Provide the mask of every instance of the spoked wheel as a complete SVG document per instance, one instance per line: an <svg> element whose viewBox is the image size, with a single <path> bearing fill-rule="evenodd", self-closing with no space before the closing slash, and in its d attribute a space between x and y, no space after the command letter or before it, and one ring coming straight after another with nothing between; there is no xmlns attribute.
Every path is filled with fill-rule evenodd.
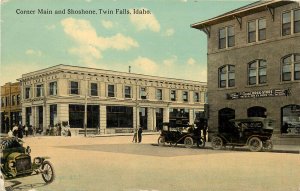
<svg viewBox="0 0 300 191"><path fill-rule="evenodd" d="M216 136L212 138L212 140L211 144L213 149L216 150L220 150L223 146L223 141L220 137Z"/></svg>
<svg viewBox="0 0 300 191"><path fill-rule="evenodd" d="M257 152L261 150L262 148L262 141L257 137L253 137L249 140L248 144L250 151Z"/></svg>
<svg viewBox="0 0 300 191"><path fill-rule="evenodd" d="M193 145L193 139L190 137L186 137L184 140L184 144L186 148L191 148Z"/></svg>
<svg viewBox="0 0 300 191"><path fill-rule="evenodd" d="M269 151L273 149L273 144L271 140L266 140L268 141L263 142L263 149L267 151Z"/></svg>
<svg viewBox="0 0 300 191"><path fill-rule="evenodd" d="M158 145L160 146L164 146L165 144L165 137L161 136L158 138Z"/></svg>
<svg viewBox="0 0 300 191"><path fill-rule="evenodd" d="M205 147L205 142L203 138L201 136L201 138L197 140L197 147L200 148L200 147L203 148Z"/></svg>
<svg viewBox="0 0 300 191"><path fill-rule="evenodd" d="M55 174L53 166L49 161L44 161L41 168L42 172L42 177L46 184L48 184L54 181L55 177Z"/></svg>

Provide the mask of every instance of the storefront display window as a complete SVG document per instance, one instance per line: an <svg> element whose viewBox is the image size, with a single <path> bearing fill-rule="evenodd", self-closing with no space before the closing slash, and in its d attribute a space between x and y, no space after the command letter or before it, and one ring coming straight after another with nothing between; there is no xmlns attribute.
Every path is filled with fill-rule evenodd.
<svg viewBox="0 0 300 191"><path fill-rule="evenodd" d="M281 132L282 134L293 135L300 135L300 105L289 105L282 107L281 111L282 115L282 123Z"/></svg>
<svg viewBox="0 0 300 191"><path fill-rule="evenodd" d="M132 107L118 106L107 106L107 110L106 108L107 114L107 128L133 128L133 109Z"/></svg>

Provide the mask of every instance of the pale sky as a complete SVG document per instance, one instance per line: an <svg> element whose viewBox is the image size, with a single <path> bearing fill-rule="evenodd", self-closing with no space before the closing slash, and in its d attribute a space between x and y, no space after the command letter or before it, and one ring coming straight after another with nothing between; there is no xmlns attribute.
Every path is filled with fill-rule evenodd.
<svg viewBox="0 0 300 191"><path fill-rule="evenodd" d="M207 37L203 32L189 27L191 24L211 18L248 4L254 1L235 1L229 0L223 1L182 0L49 0L1 0L1 85L7 82L15 82L22 74L60 64L106 69L115 71L128 72L128 67L131 66L131 72L143 74L207 82L206 66L207 62ZM132 9L140 9L149 10L152 14L119 14L123 10L128 10L132 13ZM68 9L79 10L95 10L96 14L68 14ZM53 14L38 14L38 9L50 10ZM54 14L60 10L66 10L65 14ZM29 11L36 14L20 14ZM111 14L104 14L105 10ZM116 9L121 10L116 14ZM102 9L101 15L99 9Z"/></svg>

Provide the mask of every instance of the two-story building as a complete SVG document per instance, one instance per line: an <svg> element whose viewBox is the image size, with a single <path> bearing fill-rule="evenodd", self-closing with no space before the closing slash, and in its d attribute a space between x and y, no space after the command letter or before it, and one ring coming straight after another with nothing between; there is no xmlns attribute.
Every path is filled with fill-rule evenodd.
<svg viewBox="0 0 300 191"><path fill-rule="evenodd" d="M300 22L300 13L299 2L287 1L277 1L259 1L204 21L199 22L191 25L192 28L198 29L206 33L208 42L208 52L207 56L208 74L209 127L211 131L217 130L221 128L226 128L226 123L229 119L238 118L245 118L255 116L272 118L276 120L274 132L274 139L281 143L290 144L299 142L300 138Z"/></svg>
<svg viewBox="0 0 300 191"><path fill-rule="evenodd" d="M65 65L58 65L52 67L24 74L20 80L22 84L22 120L24 124L45 128L63 122L67 122L73 131L81 133L84 128L92 130L98 128L103 133L131 132L140 125L145 129L151 131L155 131L161 127L162 123L177 117L181 117L193 123L196 116L203 112L206 93L206 83L194 81L161 77L106 70Z"/></svg>
<svg viewBox="0 0 300 191"><path fill-rule="evenodd" d="M1 133L6 133L12 128L13 124L21 124L22 120L21 113L22 109L21 108L21 83L17 82L13 83L9 82L2 86L1 87Z"/></svg>

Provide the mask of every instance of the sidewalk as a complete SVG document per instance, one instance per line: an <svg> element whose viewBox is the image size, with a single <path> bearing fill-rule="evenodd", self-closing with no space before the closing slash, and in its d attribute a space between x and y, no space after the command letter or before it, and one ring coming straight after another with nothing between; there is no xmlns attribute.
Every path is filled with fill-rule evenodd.
<svg viewBox="0 0 300 191"><path fill-rule="evenodd" d="M272 150L271 151L267 151L267 152L284 153L289 153L300 154L300 145L274 145ZM249 151L248 147L246 146L242 147L235 147L235 149L234 150ZM205 147L212 148L211 146L211 142L206 142L206 143ZM231 150L231 149L232 148L228 149Z"/></svg>

